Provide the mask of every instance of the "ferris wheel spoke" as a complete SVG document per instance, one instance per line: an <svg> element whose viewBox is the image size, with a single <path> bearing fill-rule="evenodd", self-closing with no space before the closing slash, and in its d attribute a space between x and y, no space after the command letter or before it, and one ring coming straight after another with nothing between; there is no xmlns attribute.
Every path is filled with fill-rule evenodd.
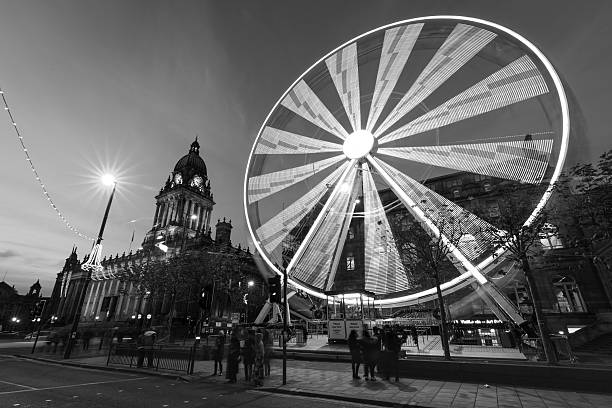
<svg viewBox="0 0 612 408"><path fill-rule="evenodd" d="M408 91L385 119L375 133L375 137L380 135L405 115L417 106L497 36L493 33L480 28L459 23L453 30L449 36L439 49Z"/></svg>
<svg viewBox="0 0 612 408"><path fill-rule="evenodd" d="M383 161L375 158L371 158L371 163L380 173L389 185L387 178L391 178L393 182L390 186L398 197L417 220L431 227L432 231L438 229L437 224L452 225L441 221L437 217L443 216L461 222L462 236L456 242L457 250L466 261L473 260L491 248L493 239L492 232L496 228L484 220L430 189Z"/></svg>
<svg viewBox="0 0 612 408"><path fill-rule="evenodd" d="M548 92L548 86L538 69L528 56L522 56L498 71L432 110L387 135L380 137L379 144L383 144L444 126L489 112Z"/></svg>
<svg viewBox="0 0 612 408"><path fill-rule="evenodd" d="M364 210L365 254L365 289L377 293L390 293L402 291L410 288L406 273L396 246L390 224L384 209L368 164L362 163Z"/></svg>
<svg viewBox="0 0 612 408"><path fill-rule="evenodd" d="M281 243L287 236L314 207L324 196L331 186L335 184L340 176L347 168L349 164L346 162L340 166L313 188L290 205L285 208L256 230L257 237L268 253L272 253Z"/></svg>
<svg viewBox="0 0 612 408"><path fill-rule="evenodd" d="M254 153L259 155L270 154L303 154L342 151L342 145L312 138L305 136L266 126L263 131Z"/></svg>
<svg viewBox="0 0 612 408"><path fill-rule="evenodd" d="M344 140L348 135L345 129L306 83L304 80L300 80L281 102L282 105L307 120L325 130Z"/></svg>
<svg viewBox="0 0 612 408"><path fill-rule="evenodd" d="M531 140L500 142L437 146L382 148L378 149L378 153L416 162L434 165L440 167L462 171L466 171L494 177L534 184L542 181L549 162L553 146L553 139L543 139L539 140Z"/></svg>
<svg viewBox="0 0 612 408"><path fill-rule="evenodd" d="M360 94L358 64L357 55L357 46L355 42L340 50L325 61L334 84L342 102L347 115L354 131L361 130Z"/></svg>
<svg viewBox="0 0 612 408"><path fill-rule="evenodd" d="M323 288L331 271L332 259L336 249L335 243L339 243L340 233L347 217L352 217L352 211L349 211L349 204L353 204L350 199L354 194L355 179L357 171L356 166L356 161L352 160L340 178L326 203L297 249L287 267L287 273L292 277L316 287Z"/></svg>
<svg viewBox="0 0 612 408"><path fill-rule="evenodd" d="M248 182L248 195L249 203L255 202L304 180L333 165L346 158L343 154L333 157L297 167L256 176L250 178Z"/></svg>
<svg viewBox="0 0 612 408"><path fill-rule="evenodd" d="M421 23L393 28L385 31L385 33L374 91L369 112L366 129L371 132L396 84L424 24Z"/></svg>

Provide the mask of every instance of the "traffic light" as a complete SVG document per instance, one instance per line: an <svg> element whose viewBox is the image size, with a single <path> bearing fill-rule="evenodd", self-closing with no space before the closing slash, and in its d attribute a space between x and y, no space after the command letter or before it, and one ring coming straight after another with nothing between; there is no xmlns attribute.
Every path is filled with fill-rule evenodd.
<svg viewBox="0 0 612 408"><path fill-rule="evenodd" d="M43 312L44 306L44 301L40 301L35 303L31 312L32 317L35 318L41 316Z"/></svg>
<svg viewBox="0 0 612 408"><path fill-rule="evenodd" d="M198 303L201 309L206 310L209 308L211 299L212 287L211 285L208 285L201 289L200 297L198 299Z"/></svg>
<svg viewBox="0 0 612 408"><path fill-rule="evenodd" d="M273 303L281 303L281 281L280 276L275 276L273 277L268 279L269 290L270 296L270 302Z"/></svg>

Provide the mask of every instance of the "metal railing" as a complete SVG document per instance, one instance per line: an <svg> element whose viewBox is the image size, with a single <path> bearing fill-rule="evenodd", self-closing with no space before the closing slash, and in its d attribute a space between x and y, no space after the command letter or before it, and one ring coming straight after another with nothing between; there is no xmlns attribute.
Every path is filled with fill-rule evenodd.
<svg viewBox="0 0 612 408"><path fill-rule="evenodd" d="M193 373L196 350L195 346L190 347L169 345L139 346L135 344L113 344L109 350L107 361L107 365L111 364L142 368L151 368L157 371L162 370L166 370L182 372L189 374Z"/></svg>

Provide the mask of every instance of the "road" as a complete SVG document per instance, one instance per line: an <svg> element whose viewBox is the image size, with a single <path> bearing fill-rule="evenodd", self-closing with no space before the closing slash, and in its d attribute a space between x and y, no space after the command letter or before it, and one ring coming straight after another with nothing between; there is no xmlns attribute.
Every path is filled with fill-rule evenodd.
<svg viewBox="0 0 612 408"><path fill-rule="evenodd" d="M98 408L133 408L212 407L219 408L228 407L295 408L310 408L314 405L321 408L344 407L356 407L356 404L262 393L240 385L201 383L191 383L153 376L76 368L28 360L6 355L0 355L0 407L37 408L41 407Z"/></svg>

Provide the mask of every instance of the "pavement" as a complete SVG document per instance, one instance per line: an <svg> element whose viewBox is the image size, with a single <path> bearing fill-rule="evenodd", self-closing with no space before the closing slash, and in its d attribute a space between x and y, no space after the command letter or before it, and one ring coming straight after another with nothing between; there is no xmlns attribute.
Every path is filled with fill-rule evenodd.
<svg viewBox="0 0 612 408"><path fill-rule="evenodd" d="M133 373L109 372L96 369L78 368L0 355L0 408L18 407L23 408L170 408L212 407L219 408L244 406L251 408L312 408L313 404L320 408L356 407L355 403L333 401L278 394L255 392L248 385L240 384L232 385L208 382L191 383L180 380Z"/></svg>
<svg viewBox="0 0 612 408"><path fill-rule="evenodd" d="M239 376L239 385L226 385L224 376L212 376L213 364L209 361L196 361L195 366L195 374L191 376L184 375L181 379L195 384L206 384L230 389L244 387L252 388L257 392L279 395L289 395L293 397L307 397L342 403L354 403L378 406L401 407L471 407L475 408L492 407L508 408L512 407L547 408L572 407L612 407L612 394L602 394L566 391L547 389L455 381L438 381L409 378L401 378L399 382L387 381L380 379L376 381L352 380L350 372L350 364L343 363L288 360L287 384L282 386L282 361L273 359L271 375L265 379L263 387L256 388L247 383ZM133 369L123 366L106 367L106 356L74 358L67 362L63 360L58 362L78 365L82 367L93 367L138 375L163 375L177 378L181 374L170 372L159 373L150 369Z"/></svg>
<svg viewBox="0 0 612 408"><path fill-rule="evenodd" d="M450 349L451 357L456 358L503 359L525 361L526 359L525 355L516 348L508 348L493 346L461 345L451 345ZM402 350L407 356L428 357L439 357L444 355L441 342L439 335L425 335L418 336L418 347L410 338L402 346ZM349 354L346 343L332 344L328 344L328 335L310 335L306 344L295 343L294 341L288 343L288 350L294 350L320 352L337 352Z"/></svg>

